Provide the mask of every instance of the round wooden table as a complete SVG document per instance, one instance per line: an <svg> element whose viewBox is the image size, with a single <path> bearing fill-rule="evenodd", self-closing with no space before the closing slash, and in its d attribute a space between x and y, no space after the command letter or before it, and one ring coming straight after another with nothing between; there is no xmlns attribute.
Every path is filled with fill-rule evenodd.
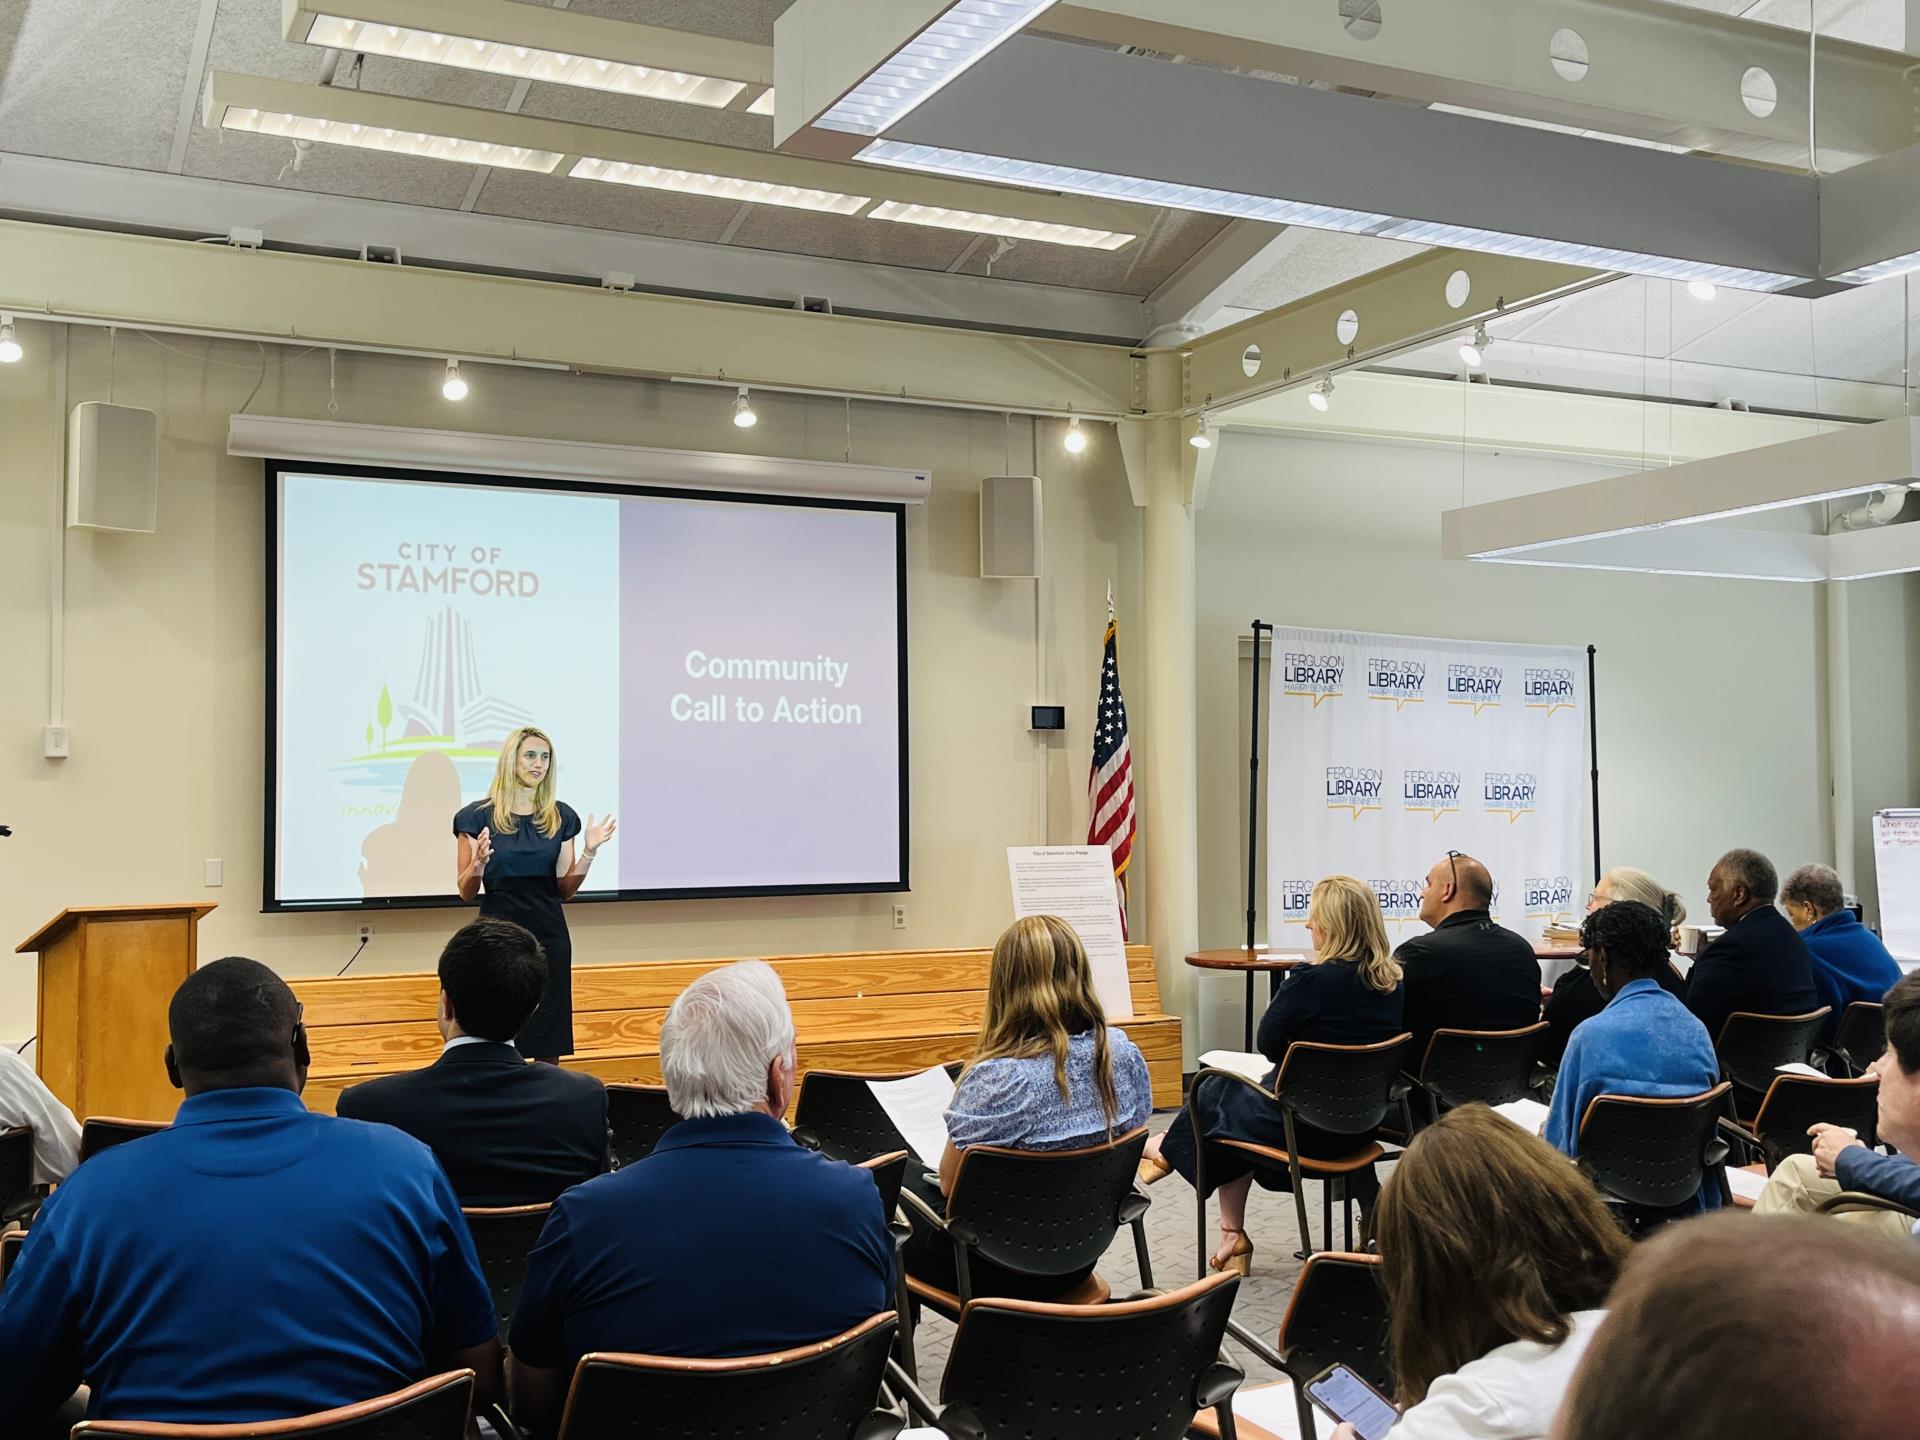
<svg viewBox="0 0 1920 1440"><path fill-rule="evenodd" d="M1266 948L1201 949L1184 957L1190 967L1205 970L1244 972L1245 978L1245 1049L1252 1053L1254 1046L1255 973L1265 972L1271 977L1306 962L1305 952L1276 951ZM1275 984L1275 980L1270 982L1269 997Z"/></svg>

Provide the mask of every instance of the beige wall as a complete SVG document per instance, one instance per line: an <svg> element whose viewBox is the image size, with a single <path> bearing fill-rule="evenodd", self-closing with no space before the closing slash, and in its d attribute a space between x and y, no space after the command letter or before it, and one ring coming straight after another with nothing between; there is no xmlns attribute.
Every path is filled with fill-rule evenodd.
<svg viewBox="0 0 1920 1440"><path fill-rule="evenodd" d="M10 947L63 905L208 898L221 906L203 925L204 954L249 953L294 976L332 971L352 953L357 913L262 915L263 609L262 464L224 455L227 419L262 379L251 412L326 417L327 354L123 332L114 347L114 398L160 412L160 529L152 537L67 532L66 708L74 755L63 763L43 760L60 424L58 328L22 323L28 358L0 373L0 817L17 831L0 845L0 935ZM982 944L998 933L1009 911L1002 846L1083 837L1085 770L1107 581L1116 583L1123 638L1138 631L1140 526L1110 434L1100 431L1077 461L1060 451L1057 427L1043 422L1038 450L1049 530L1039 629L1034 583L978 579L978 479L1009 469L1009 427L1001 416L871 404L852 407L853 461L933 468L933 496L908 519L911 692L911 895L582 905L570 911L578 961ZM710 388L475 367L465 405L443 402L432 362L340 356L339 419L837 460L847 453L847 408L839 401L757 394L761 424L747 436L729 426L730 393ZM378 913L376 939L358 965L368 970L429 969L456 911ZM107 398L109 338L104 330L71 330L65 403ZM33 963L24 957L0 967L0 1038L24 1039L33 1029ZM1027 733L1027 707L1037 699L1066 704L1070 729L1048 744ZM1011 469L1029 473L1035 453L1030 423L1011 423ZM205 858L225 861L225 885L212 891L202 884ZM908 928L891 928L895 898L909 904ZM623 827L671 822L628 813ZM547 718L564 745L565 715Z"/></svg>

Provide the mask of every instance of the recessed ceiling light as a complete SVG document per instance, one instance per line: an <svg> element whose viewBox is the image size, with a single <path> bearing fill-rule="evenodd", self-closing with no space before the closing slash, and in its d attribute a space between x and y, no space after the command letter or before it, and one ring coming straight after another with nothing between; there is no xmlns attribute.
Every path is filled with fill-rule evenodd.
<svg viewBox="0 0 1920 1440"><path fill-rule="evenodd" d="M563 156L550 151L476 141L422 130L354 123L261 109L226 106L220 111L220 128L283 137L296 140L551 174Z"/></svg>
<svg viewBox="0 0 1920 1440"><path fill-rule="evenodd" d="M968 232L1110 251L1124 247L1137 237L1133 234L1006 217L934 206L884 201L870 212L868 218Z"/></svg>
<svg viewBox="0 0 1920 1440"><path fill-rule="evenodd" d="M713 197L727 200L846 215L857 214L872 197L612 160L583 156L568 173L570 177Z"/></svg>
<svg viewBox="0 0 1920 1440"><path fill-rule="evenodd" d="M957 0L815 121L821 128L868 136L879 135L1047 9L1055 0Z"/></svg>

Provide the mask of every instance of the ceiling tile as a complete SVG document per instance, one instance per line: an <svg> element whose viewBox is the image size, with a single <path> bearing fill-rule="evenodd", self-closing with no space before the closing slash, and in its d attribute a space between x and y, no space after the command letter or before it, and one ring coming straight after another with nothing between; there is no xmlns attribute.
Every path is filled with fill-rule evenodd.
<svg viewBox="0 0 1920 1440"><path fill-rule="evenodd" d="M648 24L766 45L772 45L774 22L793 0L572 0L569 10L636 23Z"/></svg>
<svg viewBox="0 0 1920 1440"><path fill-rule="evenodd" d="M1228 304L1236 308L1267 311L1348 282L1422 252L1428 247L1374 237L1304 229L1297 231L1298 240L1268 272L1251 280Z"/></svg>
<svg viewBox="0 0 1920 1440"><path fill-rule="evenodd" d="M734 247L782 251L920 269L943 270L965 250L973 236L944 230L778 207L751 205L748 214L731 241Z"/></svg>
<svg viewBox="0 0 1920 1440"><path fill-rule="evenodd" d="M492 171L473 209L481 213L688 240L717 241L738 212L738 202L628 186L503 170Z"/></svg>
<svg viewBox="0 0 1920 1440"><path fill-rule="evenodd" d="M190 175L287 189L441 208L458 208L478 167L421 157L388 154L314 143L301 157L298 171L290 168L296 152L292 141L283 138L196 128L188 143L185 170Z"/></svg>
<svg viewBox="0 0 1920 1440"><path fill-rule="evenodd" d="M1020 240L994 259L998 240L989 236L961 269L966 273L1039 284L1055 285L1145 296L1162 283L1229 222L1226 218L1183 211L1160 211L1138 240L1114 252Z"/></svg>

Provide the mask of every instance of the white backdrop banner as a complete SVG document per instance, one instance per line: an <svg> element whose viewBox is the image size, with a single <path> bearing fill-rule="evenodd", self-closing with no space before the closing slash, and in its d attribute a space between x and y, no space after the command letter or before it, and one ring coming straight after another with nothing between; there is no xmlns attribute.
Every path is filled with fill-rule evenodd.
<svg viewBox="0 0 1920 1440"><path fill-rule="evenodd" d="M1419 897L1427 870L1451 849L1481 859L1496 880L1495 919L1533 940L1549 923L1570 923L1582 913L1588 888L1579 873L1587 787L1587 689L1583 650L1276 627L1272 636L1272 698L1268 736L1268 941L1275 947L1305 947L1308 897L1317 878L1343 872L1368 881L1379 894L1393 942L1420 932Z"/></svg>

